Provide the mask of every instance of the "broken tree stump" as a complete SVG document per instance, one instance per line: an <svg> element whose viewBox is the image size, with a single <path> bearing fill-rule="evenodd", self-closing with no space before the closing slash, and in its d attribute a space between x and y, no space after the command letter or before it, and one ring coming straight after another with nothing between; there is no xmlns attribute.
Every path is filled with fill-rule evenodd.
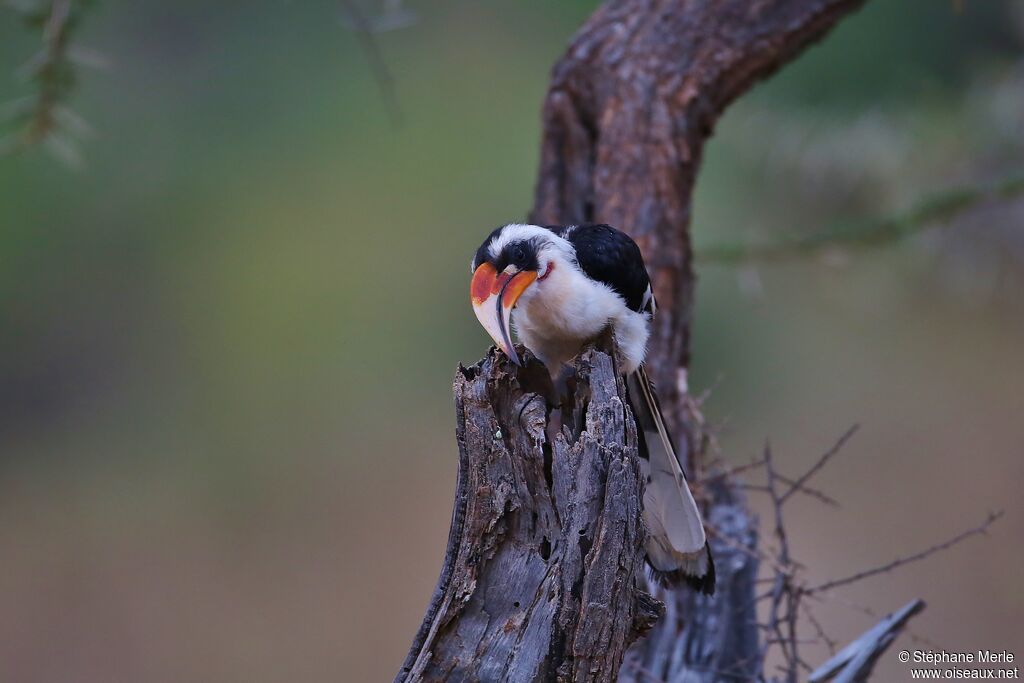
<svg viewBox="0 0 1024 683"><path fill-rule="evenodd" d="M544 397L551 388L546 369L527 352L525 368L518 368L496 350L475 366L458 369L454 384L459 462L456 502L443 569L426 617L396 681L614 681L627 647L661 615L663 607L645 591L643 537L636 430L611 352L589 347L577 360L570 404L561 409L561 429L549 440L550 409Z"/></svg>

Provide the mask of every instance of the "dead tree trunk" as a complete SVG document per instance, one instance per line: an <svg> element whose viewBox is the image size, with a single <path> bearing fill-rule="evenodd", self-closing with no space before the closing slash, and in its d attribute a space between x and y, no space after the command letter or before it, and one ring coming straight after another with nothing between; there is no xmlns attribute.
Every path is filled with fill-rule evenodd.
<svg viewBox="0 0 1024 683"><path fill-rule="evenodd" d="M722 477L704 491L709 520L721 536L712 539L719 569L719 590L710 600L683 591L666 594L666 615L646 637L627 648L657 617L663 607L646 593L641 570L640 486L633 461L635 434L609 354L592 350L580 358L572 421L552 445L545 440L546 412L535 369L516 375L493 355L457 375L455 385L460 456L459 480L445 564L425 619L396 681L590 681L744 681L752 678L760 660L752 589L758 568L752 552L757 532L740 494ZM531 221L538 223L606 222L629 232L640 245L654 280L659 307L648 363L690 472L700 481L700 417L686 393L694 284L689 233L691 195L704 143L722 109L759 79L781 67L864 0L621 0L603 5L583 26L556 67L544 108L540 171Z"/></svg>

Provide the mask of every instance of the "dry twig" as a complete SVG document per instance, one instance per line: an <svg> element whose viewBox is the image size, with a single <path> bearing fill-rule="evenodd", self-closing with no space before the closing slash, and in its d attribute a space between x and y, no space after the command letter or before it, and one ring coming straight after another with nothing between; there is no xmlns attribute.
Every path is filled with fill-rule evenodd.
<svg viewBox="0 0 1024 683"><path fill-rule="evenodd" d="M984 522L951 538L905 558L898 558L884 565L864 570L849 576L829 581L806 589L807 595L826 591L860 581L875 575L892 571L902 566L925 559L939 552L946 550L972 536L986 533L990 526L1004 515L1002 510L989 513Z"/></svg>
<svg viewBox="0 0 1024 683"><path fill-rule="evenodd" d="M784 504L789 497L795 492L802 489L804 484L815 474L835 455L839 452L846 443L856 432L859 428L859 424L854 424L840 437L834 445L823 454L815 464L796 480L785 493L781 495L779 505Z"/></svg>
<svg viewBox="0 0 1024 683"><path fill-rule="evenodd" d="M900 618L888 617L855 643L836 654L836 642L830 637L811 609L808 599L833 598L829 590L848 585L926 558L947 549L972 536L984 533L1001 516L1001 512L991 513L982 524L915 554L842 578L811 586L799 576L803 566L795 560L789 542L784 515L785 505L794 493L806 490L806 482L834 457L858 429L855 424L803 474L795 480L784 481L777 472L772 448L766 443L762 458L733 469L730 473L764 470L767 484L746 486L767 494L771 500L774 534L778 544L771 558L757 549L756 554L773 572L772 576L761 579L757 583L771 583L770 589L754 597L754 602L769 601L765 619L758 624L758 629L765 634L761 644L760 681L777 681L763 672L772 649L777 648L784 662L775 669L785 683L795 683L801 671L808 672L812 669L800 654L800 645L824 643L835 657L830 662L830 675L841 674L839 679L852 682L866 680L875 659L905 627L910 617L924 606L917 600L896 615ZM805 618L814 630L813 638L800 637L798 625ZM877 615L866 607L857 609L877 619Z"/></svg>

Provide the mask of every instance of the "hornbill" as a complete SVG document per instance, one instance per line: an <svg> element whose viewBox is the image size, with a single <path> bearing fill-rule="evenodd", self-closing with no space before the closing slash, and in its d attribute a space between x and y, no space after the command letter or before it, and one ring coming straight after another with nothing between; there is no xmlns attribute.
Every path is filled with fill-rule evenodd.
<svg viewBox="0 0 1024 683"><path fill-rule="evenodd" d="M646 483L643 500L643 520L647 529L645 549L652 575L664 585L674 586L684 581L706 595L714 592L715 572L701 516L687 483L643 363L655 304L650 281L639 247L628 235L606 224L547 226L509 224L492 231L477 251L472 261L471 300L477 318L498 346L516 365L521 363L510 336L509 323L514 322L519 339L547 368L556 387L564 386L565 364L578 354L583 346L610 327L619 352L619 370L625 375L628 397L639 428L641 468Z"/></svg>

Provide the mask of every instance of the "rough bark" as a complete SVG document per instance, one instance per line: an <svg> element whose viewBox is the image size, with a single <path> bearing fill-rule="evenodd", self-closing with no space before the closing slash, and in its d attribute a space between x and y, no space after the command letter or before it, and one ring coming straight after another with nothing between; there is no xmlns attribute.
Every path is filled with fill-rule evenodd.
<svg viewBox="0 0 1024 683"><path fill-rule="evenodd" d="M710 599L687 592L659 593L667 602L666 616L626 653L632 638L648 629L663 607L643 590L639 482L633 457L637 438L608 354L592 351L580 357L571 433L545 448L545 407L533 373L518 374L493 355L455 378L461 472L445 564L427 614L396 681L459 680L739 681L751 679L758 663L754 586L756 528L740 493L723 477L701 492L717 535L711 537L719 571L719 591ZM540 170L531 222L542 223L608 222L630 233L640 245L652 275L659 308L647 361L689 472L701 480L700 417L686 393L694 283L689 232L691 194L705 141L722 110L753 83L782 66L864 0L623 0L602 5L580 30L555 68L544 108Z"/></svg>
<svg viewBox="0 0 1024 683"><path fill-rule="evenodd" d="M614 681L627 646L661 614L661 606L640 588L643 563L636 429L611 354L592 348L579 357L571 404L562 407L562 431L549 438L549 410L544 397L550 386L546 370L534 359L521 370L496 351L472 368L459 368L454 384L460 476L444 569L426 618L396 681Z"/></svg>

